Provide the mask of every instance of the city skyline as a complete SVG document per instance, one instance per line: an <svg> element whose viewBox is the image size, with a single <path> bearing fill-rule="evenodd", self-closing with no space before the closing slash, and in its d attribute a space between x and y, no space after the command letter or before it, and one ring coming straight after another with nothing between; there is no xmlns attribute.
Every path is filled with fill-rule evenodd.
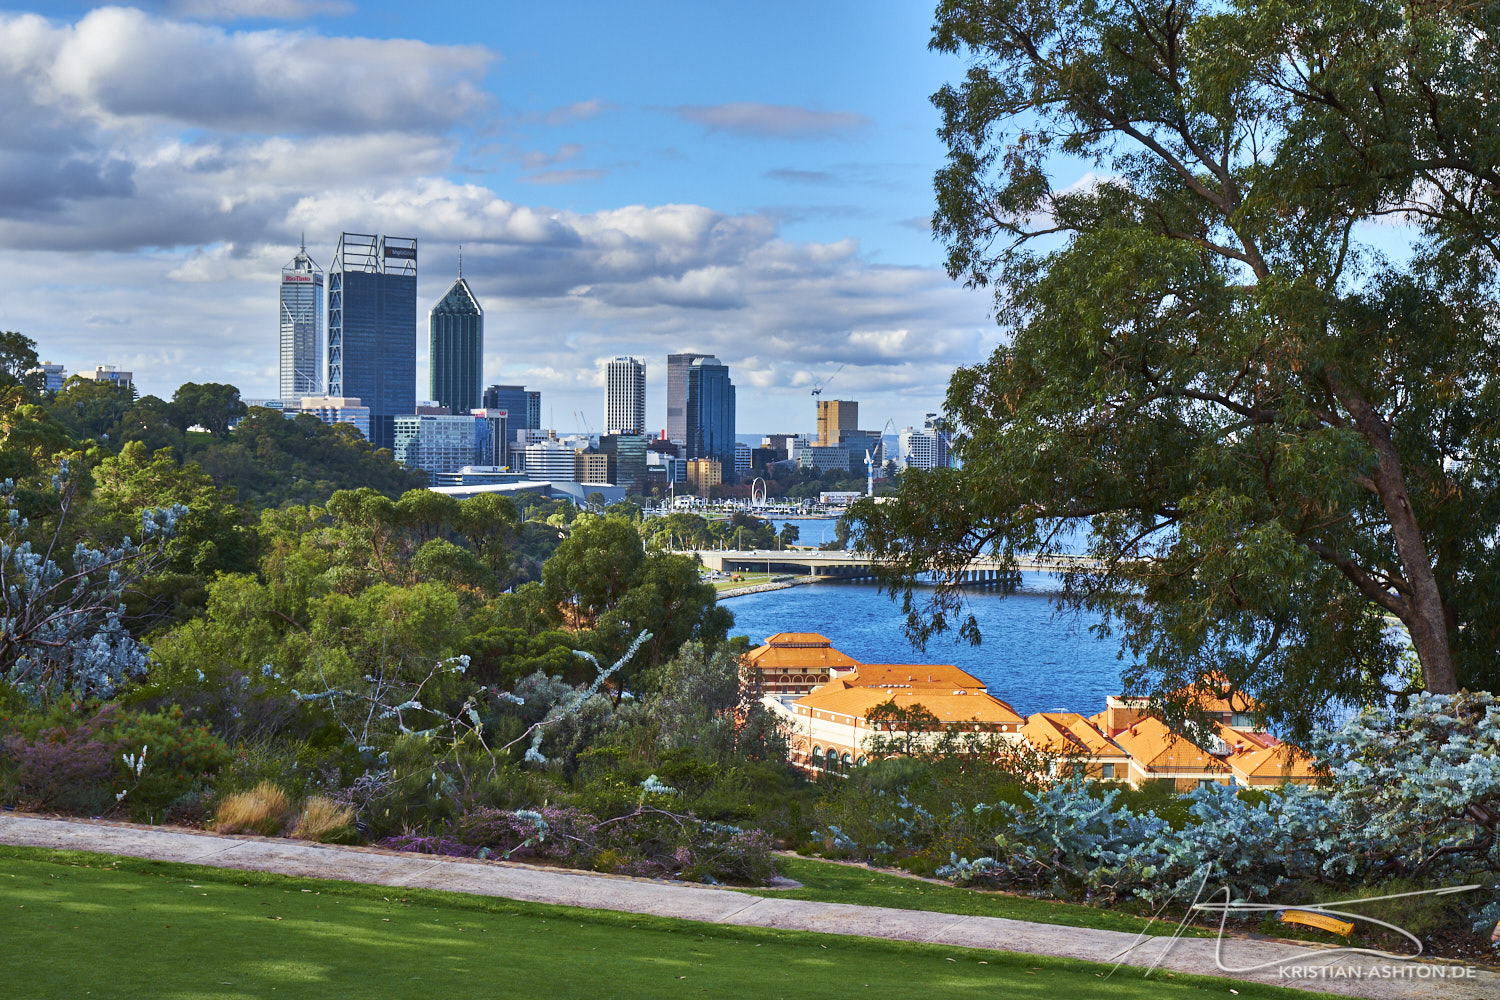
<svg viewBox="0 0 1500 1000"><path fill-rule="evenodd" d="M229 381L253 398L281 395L271 284L305 232L311 257L326 263L343 228L408 233L425 245L417 298L425 309L450 285L462 243L465 278L505 335L486 345L484 381L545 387L543 423L570 430L575 410L602 424L603 363L618 354L649 358L647 427L667 427L664 355L685 351L719 355L737 369L742 426L762 431L810 427L809 388L844 363L836 388L901 426L940 406L952 367L982 360L998 340L987 295L950 282L924 223L931 211L931 172L942 160L928 95L961 70L957 62L926 50L929 12L893 3L808 10L775 3L751 10L657 10L647 17L599 3L568 11L452 5L420 10L383 3L276 5L228 0L93 10L60 2L0 16L0 36L18 59L2 70L15 118L0 205L0 252L16 281L0 305L0 326L35 338L46 358L80 371L104 362L141 373L140 392L167 395L181 382ZM660 71L619 74L621 44ZM418 375L427 371L425 330L416 330ZM794 11L806 38L775 30ZM839 36L834 54L816 38ZM725 53L725 36L747 43Z"/></svg>

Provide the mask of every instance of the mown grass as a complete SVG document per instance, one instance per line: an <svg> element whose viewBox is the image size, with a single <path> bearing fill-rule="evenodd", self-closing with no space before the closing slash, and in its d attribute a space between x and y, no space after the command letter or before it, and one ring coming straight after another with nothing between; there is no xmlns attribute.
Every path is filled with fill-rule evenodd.
<svg viewBox="0 0 1500 1000"><path fill-rule="evenodd" d="M760 573L758 574L741 574L740 580L725 579L713 581L713 585L718 592L763 584L771 582L774 574Z"/></svg>
<svg viewBox="0 0 1500 1000"><path fill-rule="evenodd" d="M773 890L752 889L740 890L759 895L977 916L985 916L1127 932L1169 935L1177 932L1180 913L1167 913L1153 921L1149 914L1141 915L1064 902L973 890L890 874L863 867L805 858L783 858L785 876L803 884L799 889ZM1184 936L1213 936L1217 931L1206 918L1199 918L1197 927L1190 926L1180 932Z"/></svg>
<svg viewBox="0 0 1500 1000"><path fill-rule="evenodd" d="M579 998L920 996L927 998L988 996L1117 1000L1210 994L1270 997L1310 996L1274 987L1181 975L1172 978L1066 960L797 932L719 926L605 911L583 910L448 893L299 878L72 852L0 847L0 940L6 945L6 998L152 997L167 1000L210 998L447 998L546 997Z"/></svg>

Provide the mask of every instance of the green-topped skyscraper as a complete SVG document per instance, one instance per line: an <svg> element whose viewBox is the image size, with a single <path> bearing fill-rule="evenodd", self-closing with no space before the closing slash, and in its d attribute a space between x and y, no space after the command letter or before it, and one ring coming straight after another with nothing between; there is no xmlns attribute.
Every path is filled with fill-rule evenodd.
<svg viewBox="0 0 1500 1000"><path fill-rule="evenodd" d="M482 406L483 328L483 310L462 274L460 265L459 276L430 312L430 342L429 346L430 398L447 407L453 415L466 414Z"/></svg>

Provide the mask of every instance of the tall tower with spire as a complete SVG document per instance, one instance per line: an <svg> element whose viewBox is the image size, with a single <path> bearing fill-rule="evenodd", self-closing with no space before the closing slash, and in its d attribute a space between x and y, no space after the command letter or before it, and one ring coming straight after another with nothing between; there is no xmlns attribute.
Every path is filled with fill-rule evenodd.
<svg viewBox="0 0 1500 1000"><path fill-rule="evenodd" d="M281 400L288 401L321 394L322 389L322 326L324 274L307 253L304 235L298 254L282 269L280 290L279 393Z"/></svg>
<svg viewBox="0 0 1500 1000"><path fill-rule="evenodd" d="M453 415L465 414L482 407L483 327L483 310L462 274L462 261L460 248L458 277L430 312L429 331L430 398L449 408Z"/></svg>

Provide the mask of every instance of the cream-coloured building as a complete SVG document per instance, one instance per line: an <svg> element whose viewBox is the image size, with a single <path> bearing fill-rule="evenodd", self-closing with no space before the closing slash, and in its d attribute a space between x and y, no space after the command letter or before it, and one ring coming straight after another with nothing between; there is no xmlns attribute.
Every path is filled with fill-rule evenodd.
<svg viewBox="0 0 1500 1000"><path fill-rule="evenodd" d="M829 638L817 633L778 633L767 638L765 644L744 655L742 663L750 681L758 685L764 694L775 697L802 696L842 674L850 674L862 667L857 661L834 648Z"/></svg>
<svg viewBox="0 0 1500 1000"><path fill-rule="evenodd" d="M983 732L1018 741L1024 720L1007 703L989 694L981 681L951 665L908 665L866 664L851 674L840 676L785 706L772 697L764 700L788 722L792 730L791 760L803 769L840 771L866 763L872 737L888 741L912 740L915 745L933 745L947 732ZM936 728L911 732L869 720L876 707L889 704L900 710L924 709L937 719Z"/></svg>
<svg viewBox="0 0 1500 1000"><path fill-rule="evenodd" d="M1053 776L1060 776L1069 770L1076 775L1097 780L1128 780L1130 758L1126 751L1107 737L1086 718L1074 712L1048 712L1030 715L1021 731L1022 735L1036 750L1055 756Z"/></svg>
<svg viewBox="0 0 1500 1000"><path fill-rule="evenodd" d="M1150 780L1170 780L1179 792L1207 784L1236 784L1248 787L1274 787L1288 782L1313 784L1318 778L1312 758L1305 752L1266 733L1239 729L1217 723L1203 747L1176 733L1155 717L1146 717L1113 737L1114 742L1130 756L1126 779L1134 788Z"/></svg>

